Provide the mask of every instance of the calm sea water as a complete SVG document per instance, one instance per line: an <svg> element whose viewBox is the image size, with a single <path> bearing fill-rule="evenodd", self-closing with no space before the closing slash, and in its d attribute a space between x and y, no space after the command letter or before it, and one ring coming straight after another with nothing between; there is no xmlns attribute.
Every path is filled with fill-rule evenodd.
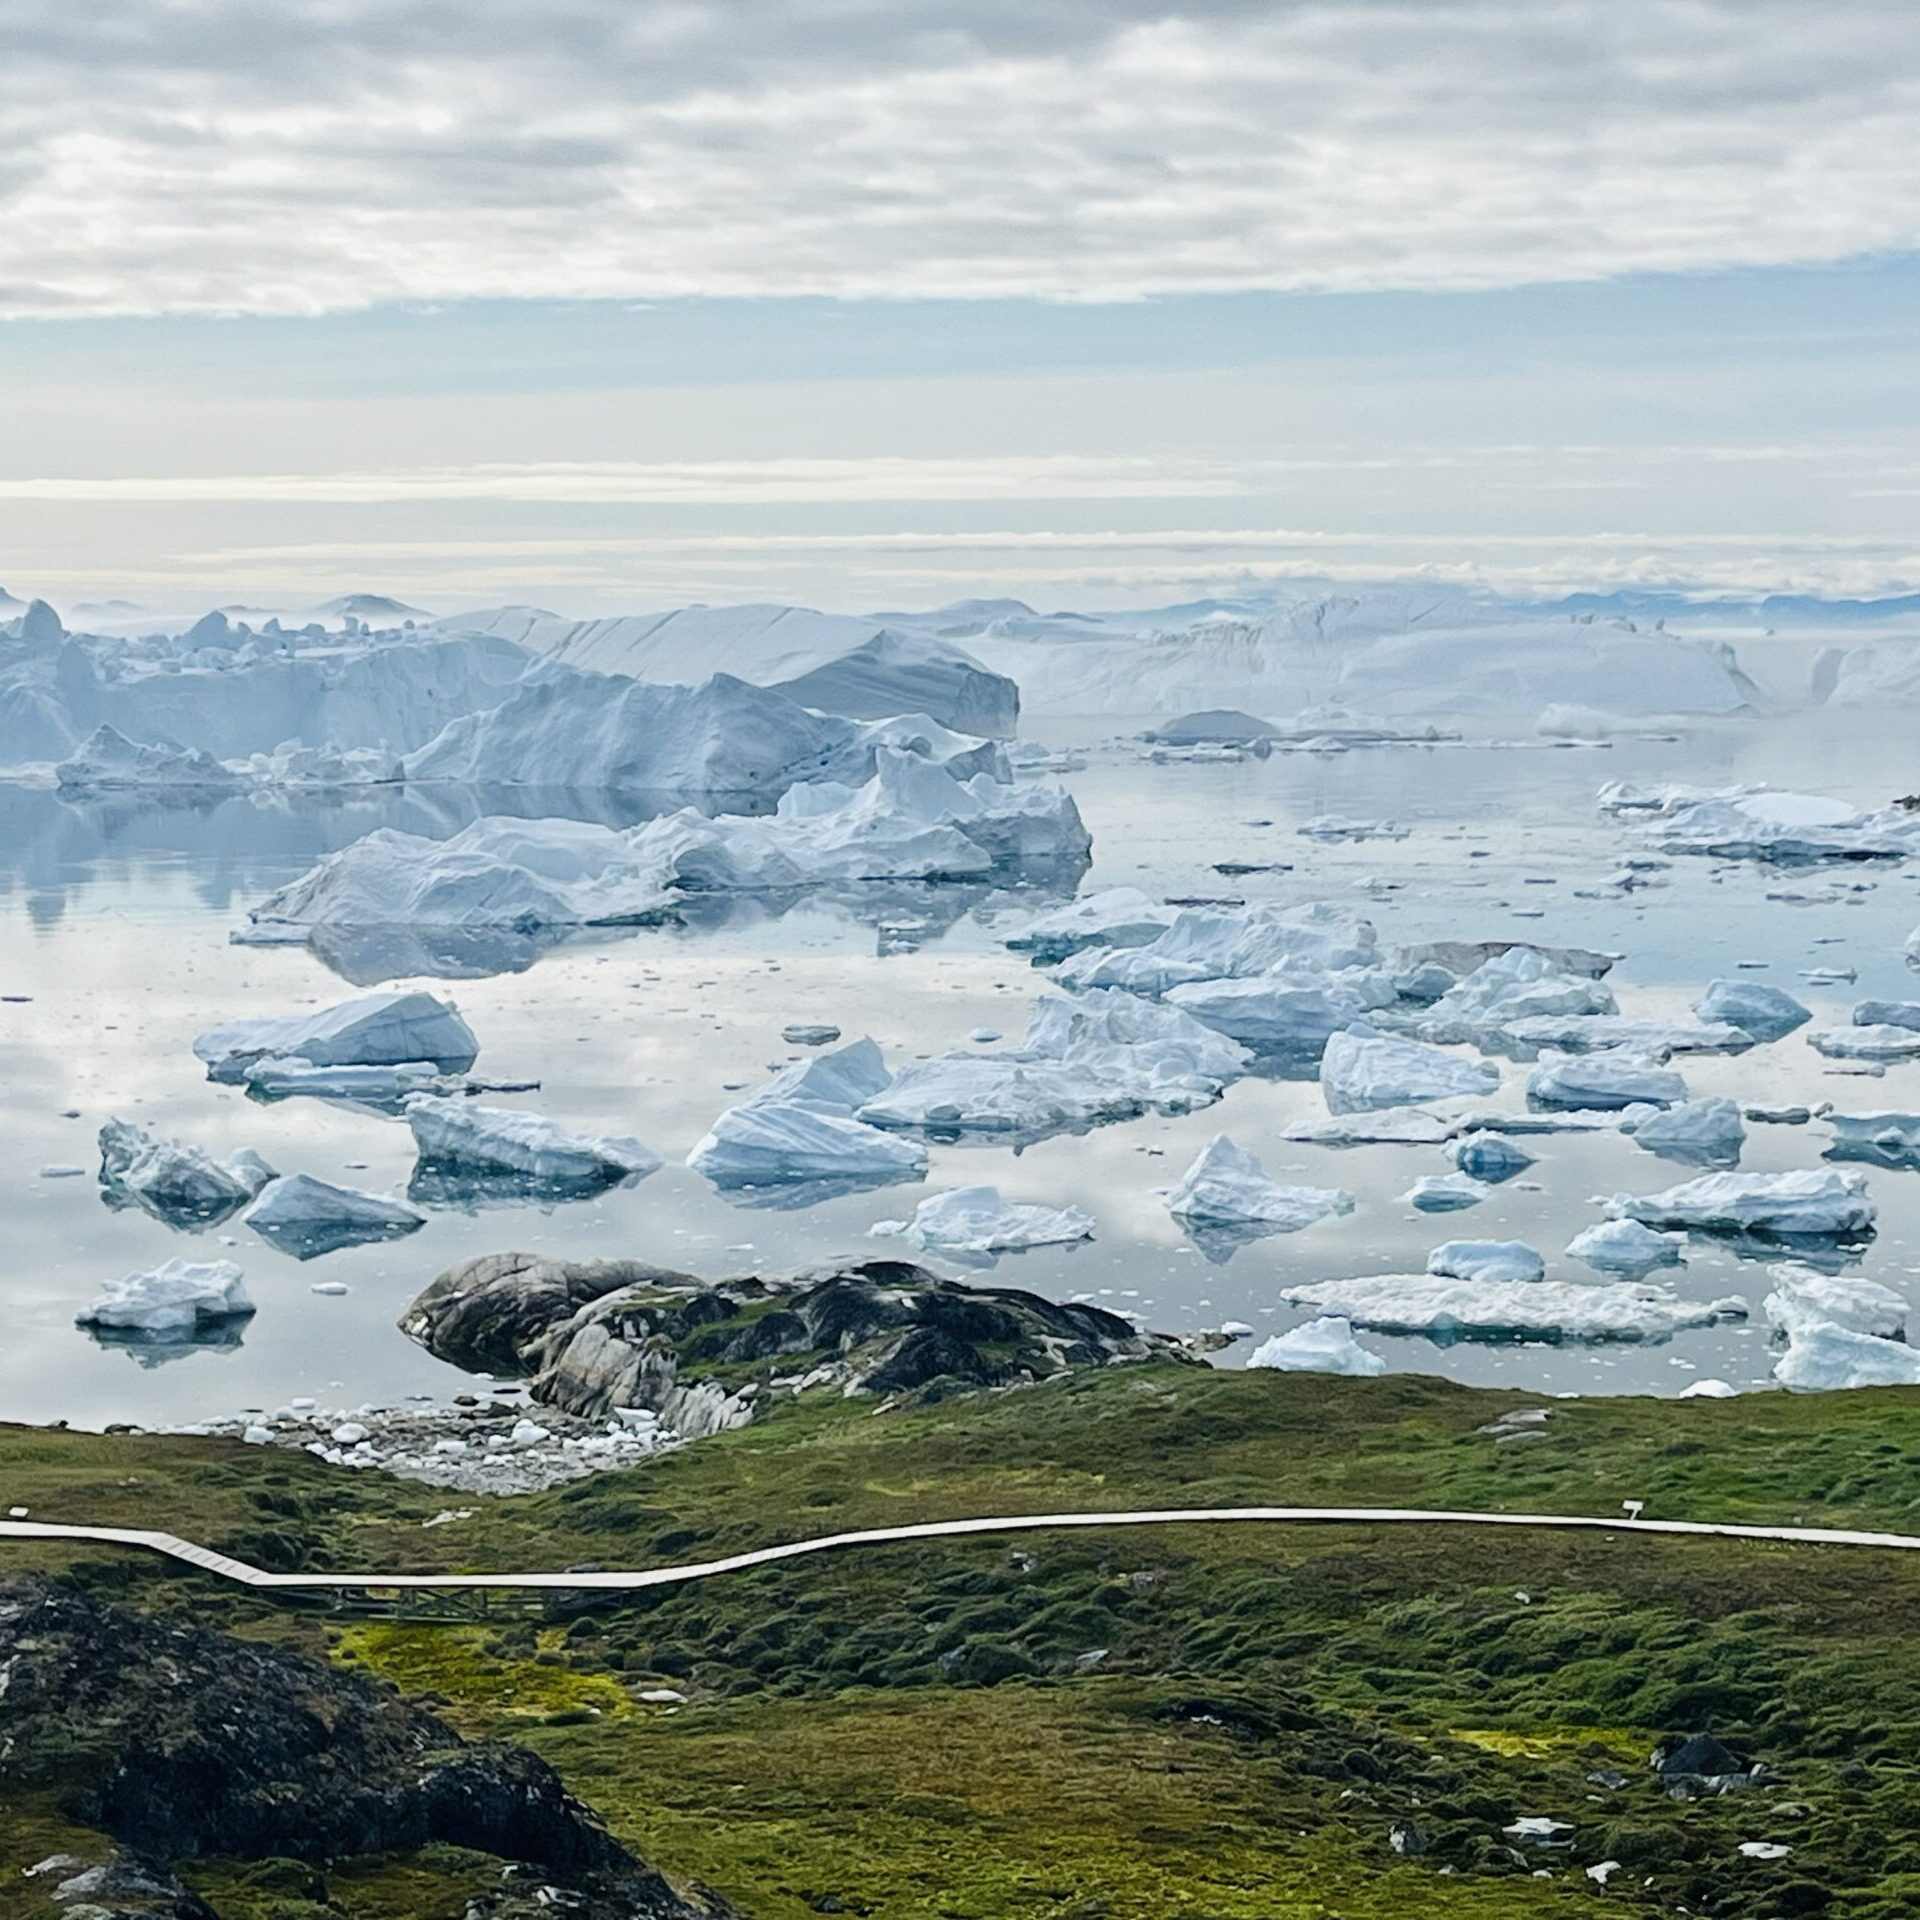
<svg viewBox="0 0 1920 1920"><path fill-rule="evenodd" d="M482 1040L481 1072L543 1081L523 1102L569 1125L635 1133L668 1157L661 1173L588 1202L434 1215L410 1240L296 1263L236 1223L192 1235L102 1204L92 1173L99 1124L118 1114L224 1153L252 1145L279 1168L376 1190L403 1191L414 1157L403 1123L308 1100L268 1106L206 1081L189 1043L215 1020L323 1005L421 956L363 946L334 956L228 944L247 906L330 850L381 824L442 836L503 799L459 793L158 809L0 786L0 1184L8 1227L0 1344L0 1418L189 1421L312 1394L328 1405L457 1392L464 1381L403 1339L394 1319L419 1287L454 1259L504 1246L585 1255L638 1254L714 1277L876 1250L867 1228L910 1210L920 1188L898 1187L789 1212L734 1206L679 1163L719 1110L794 1056L780 1029L800 1019L873 1035L894 1062L961 1044L980 1025L1016 1037L1043 978L1000 943L1046 897L922 892L719 915L710 923L494 955L506 970L447 986ZM1877 804L1919 785L1906 723L1823 716L1697 728L1683 739L1585 751L1496 742L1154 767L1108 742L1117 724L1040 727L1047 740L1088 750L1086 770L1066 775L1096 840L1085 889L1130 882L1162 895L1363 902L1388 939L1517 937L1609 947L1625 954L1611 978L1627 1012L1677 1016L1706 981L1748 960L1832 1022L1858 997L1920 995L1901 948L1920 915L1920 868L1779 869L1689 860L1628 900L1575 897L1616 869L1631 839L1592 808L1602 780L1772 781ZM1421 1217L1398 1200L1415 1178L1449 1166L1434 1148L1324 1149L1286 1144L1281 1128L1323 1110L1317 1085L1249 1079L1200 1115L1132 1122L1027 1148L936 1146L929 1187L991 1180L1010 1198L1086 1206L1100 1224L1092 1244L1000 1260L993 1279L1136 1311L1173 1330L1242 1318L1266 1333L1297 1321L1277 1293L1302 1278L1421 1270L1429 1247L1452 1237L1527 1239L1568 1279L1593 1277L1558 1252L1598 1211L1592 1196L1669 1186L1689 1173L1614 1136L1540 1138L1538 1167L1466 1214ZM1673 1392L1704 1373L1759 1385L1770 1365L1764 1331L1728 1326L1645 1347L1486 1346L1364 1336L1398 1367L1555 1390ZM1210 1262L1155 1197L1220 1130L1261 1155L1271 1175L1349 1188L1356 1214ZM72 1323L104 1279L174 1256L236 1259L259 1307L233 1346L171 1356L101 1345ZM1840 1078L1796 1035L1741 1059L1680 1062L1695 1093L1862 1108L1920 1106L1920 1066ZM1881 1229L1859 1269L1911 1291L1920 1225L1920 1174L1871 1172ZM1658 1276L1690 1295L1764 1294L1765 1266L1697 1242L1686 1270ZM1818 1128L1752 1127L1745 1167L1818 1166ZM1409 838L1325 847L1296 834L1300 822L1328 813L1401 820ZM1808 986L1802 968L1857 967L1857 985ZM1223 879L1221 860L1290 862L1292 870ZM504 803L523 813L561 809L523 794ZM42 1177L59 1163L85 1165L81 1180Z"/></svg>

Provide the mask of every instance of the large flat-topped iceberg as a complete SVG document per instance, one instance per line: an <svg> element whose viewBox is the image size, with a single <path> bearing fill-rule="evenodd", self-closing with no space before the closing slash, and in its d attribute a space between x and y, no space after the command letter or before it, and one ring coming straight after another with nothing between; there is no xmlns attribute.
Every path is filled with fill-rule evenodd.
<svg viewBox="0 0 1920 1920"><path fill-rule="evenodd" d="M463 1073L477 1059L478 1043L470 1027L452 1005L424 991L381 992L311 1013L232 1021L200 1033L192 1044L197 1057L206 1063L211 1080L242 1082L253 1063L271 1059L300 1062L311 1068L394 1066L422 1063L446 1073Z"/></svg>
<svg viewBox="0 0 1920 1920"><path fill-rule="evenodd" d="M1607 1203L1610 1216L1654 1227L1809 1238L1858 1239L1872 1234L1876 1209L1867 1197L1865 1177L1857 1173L1823 1170L1774 1173L1713 1173L1650 1196L1616 1195Z"/></svg>
<svg viewBox="0 0 1920 1920"><path fill-rule="evenodd" d="M575 621L518 608L452 617L439 623L443 629L499 635L565 665L666 683L684 680L691 670L728 673L825 713L865 719L921 711L960 731L1006 738L1017 731L1020 697L1016 682L982 665L967 650L931 632L900 630L873 619L764 604L714 607L696 605L667 612Z"/></svg>
<svg viewBox="0 0 1920 1920"><path fill-rule="evenodd" d="M623 831L575 820L486 817L441 842L382 829L333 854L252 912L257 938L296 928L534 929L635 924L667 917L692 893L787 891L824 884L895 880L953 881L984 878L1003 866L1084 866L1091 843L1071 797L1056 786L999 783L982 774L964 782L911 754L881 747L874 776L860 787L815 781L788 788L773 816L705 815L686 809Z"/></svg>
<svg viewBox="0 0 1920 1920"><path fill-rule="evenodd" d="M1320 1063L1320 1084L1330 1113L1343 1114L1416 1105L1429 1101L1488 1094L1500 1086L1499 1068L1427 1045L1358 1027L1334 1034L1327 1042Z"/></svg>
<svg viewBox="0 0 1920 1920"><path fill-rule="evenodd" d="M1689 1301L1654 1285L1624 1282L1515 1284L1507 1280L1471 1281L1432 1275L1388 1275L1283 1288L1283 1300L1345 1318L1355 1326L1382 1332L1423 1334L1434 1337L1563 1340L1589 1342L1663 1339L1686 1329L1746 1317L1746 1302L1732 1297L1709 1302Z"/></svg>
<svg viewBox="0 0 1920 1920"><path fill-rule="evenodd" d="M1752 787L1707 790L1676 786L1646 789L1615 782L1601 789L1597 802L1602 812L1640 823L1645 837L1665 851L1791 863L1903 859L1920 848L1920 815L1897 807L1869 813L1833 797Z"/></svg>

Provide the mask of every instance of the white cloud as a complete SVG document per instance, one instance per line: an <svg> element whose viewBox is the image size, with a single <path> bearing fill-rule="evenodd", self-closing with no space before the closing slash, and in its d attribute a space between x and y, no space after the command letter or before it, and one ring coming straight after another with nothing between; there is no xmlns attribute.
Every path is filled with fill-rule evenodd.
<svg viewBox="0 0 1920 1920"><path fill-rule="evenodd" d="M1733 265L1824 261L1920 244L1920 9L1899 0L1291 0L1202 0L1172 17L1142 0L676 0L469 0L452 11L435 0L11 0L5 142L0 148L0 313L46 315L191 309L311 312L401 297L738 295L1131 297L1163 290L1492 286Z"/></svg>

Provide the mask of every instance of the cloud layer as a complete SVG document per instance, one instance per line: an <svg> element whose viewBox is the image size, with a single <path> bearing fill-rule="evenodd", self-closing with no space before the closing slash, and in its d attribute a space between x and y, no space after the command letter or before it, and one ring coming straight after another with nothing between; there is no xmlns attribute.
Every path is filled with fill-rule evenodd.
<svg viewBox="0 0 1920 1920"><path fill-rule="evenodd" d="M0 314L44 316L194 309L308 313L390 299L746 295L1131 297L1169 290L1495 286L1734 265L1824 261L1920 245L1920 11L1904 0L1267 0L1203 0L1175 15L1134 0L562 0L274 0L12 0L0 180Z"/></svg>

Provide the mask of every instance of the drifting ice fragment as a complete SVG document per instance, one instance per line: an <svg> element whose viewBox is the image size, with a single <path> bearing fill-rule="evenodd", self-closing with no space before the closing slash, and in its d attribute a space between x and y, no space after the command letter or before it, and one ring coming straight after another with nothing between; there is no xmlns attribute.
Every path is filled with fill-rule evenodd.
<svg viewBox="0 0 1920 1920"><path fill-rule="evenodd" d="M172 1226L216 1225L251 1200L274 1176L274 1171L257 1153L244 1148L218 1164L203 1149L153 1134L131 1122L115 1118L102 1127L99 1136L100 1160L99 1179L105 1201L114 1208L135 1205Z"/></svg>
<svg viewBox="0 0 1920 1920"><path fill-rule="evenodd" d="M1169 1212L1184 1221L1207 1225L1256 1226L1275 1233L1294 1232L1330 1216L1352 1213L1356 1204L1352 1195L1339 1189L1283 1185L1266 1177L1257 1158L1223 1134L1215 1135L1165 1198Z"/></svg>
<svg viewBox="0 0 1920 1920"><path fill-rule="evenodd" d="M94 1302L75 1318L80 1325L160 1337L186 1333L202 1322L229 1319L250 1314L255 1310L245 1288L241 1269L229 1260L197 1264L174 1258L151 1270L134 1273L106 1284Z"/></svg>
<svg viewBox="0 0 1920 1920"><path fill-rule="evenodd" d="M1686 1084L1679 1074L1636 1052L1602 1052L1583 1056L1551 1058L1536 1066L1527 1079L1526 1091L1529 1104L1541 1107L1609 1111L1641 1104L1666 1107L1687 1099Z"/></svg>
<svg viewBox="0 0 1920 1920"><path fill-rule="evenodd" d="M1910 1308L1906 1298L1880 1283L1856 1276L1828 1275L1795 1263L1783 1263L1768 1270L1776 1286L1762 1304L1769 1326L1791 1337L1830 1324L1849 1332L1887 1338L1903 1338Z"/></svg>
<svg viewBox="0 0 1920 1920"><path fill-rule="evenodd" d="M1829 1171L1799 1171L1774 1174L1715 1173L1650 1196L1615 1195L1607 1204L1612 1218L1637 1220L1646 1225L1716 1232L1749 1232L1778 1237L1856 1239L1871 1235L1876 1214L1862 1175Z"/></svg>
<svg viewBox="0 0 1920 1920"><path fill-rule="evenodd" d="M1733 1297L1709 1303L1684 1300L1666 1289L1625 1282L1581 1284L1545 1281L1527 1286L1464 1281L1429 1275L1388 1275L1291 1287L1282 1291L1283 1300L1347 1318L1358 1328L1436 1336L1592 1341L1661 1339L1684 1329L1745 1317L1745 1302Z"/></svg>
<svg viewBox="0 0 1920 1920"><path fill-rule="evenodd" d="M1357 1343L1348 1320L1335 1316L1324 1316L1280 1335L1270 1337L1251 1353L1246 1365L1252 1369L1339 1374L1354 1377L1376 1377L1387 1371L1387 1360Z"/></svg>
<svg viewBox="0 0 1920 1920"><path fill-rule="evenodd" d="M1514 1140L1496 1132L1478 1131L1455 1141L1448 1150L1459 1172L1489 1185L1504 1183L1536 1163L1537 1156Z"/></svg>
<svg viewBox="0 0 1920 1920"><path fill-rule="evenodd" d="M897 1234L927 1251L982 1255L1076 1242L1092 1237L1095 1222L1080 1208L1051 1209L1037 1205L1005 1202L996 1187L984 1185L933 1193L920 1201L910 1221L879 1222L871 1231L876 1234Z"/></svg>
<svg viewBox="0 0 1920 1920"><path fill-rule="evenodd" d="M1637 1279L1656 1268L1684 1264L1685 1235L1678 1233L1659 1232L1635 1220L1612 1220L1586 1228L1567 1245L1566 1254L1604 1273Z"/></svg>
<svg viewBox="0 0 1920 1920"><path fill-rule="evenodd" d="M1545 1279L1545 1262L1539 1252L1527 1244L1515 1241L1449 1241L1429 1252L1426 1269L1430 1275L1489 1283L1535 1283Z"/></svg>
<svg viewBox="0 0 1920 1920"><path fill-rule="evenodd" d="M1499 1069L1489 1064L1469 1060L1434 1047L1356 1027L1334 1034L1327 1042L1320 1065L1320 1083L1330 1113L1341 1114L1411 1105L1430 1100L1491 1093L1499 1086Z"/></svg>
<svg viewBox="0 0 1920 1920"><path fill-rule="evenodd" d="M1817 1030L1808 1035L1808 1043L1817 1051L1830 1058L1884 1062L1908 1060L1920 1055L1920 1032L1907 1026L1882 1023Z"/></svg>
<svg viewBox="0 0 1920 1920"><path fill-rule="evenodd" d="M1745 1129L1738 1103L1726 1097L1683 1102L1641 1120L1631 1133L1636 1144L1658 1155L1704 1167L1731 1167L1737 1163L1745 1143Z"/></svg>
<svg viewBox="0 0 1920 1920"><path fill-rule="evenodd" d="M1441 1176L1421 1176L1403 1198L1405 1203L1422 1212L1449 1212L1467 1209L1480 1203L1492 1189L1463 1172Z"/></svg>
<svg viewBox="0 0 1920 1920"><path fill-rule="evenodd" d="M1138 888L1120 887L1093 894L1041 915L1004 942L1010 950L1030 952L1041 962L1056 962L1084 948L1128 948L1153 942L1171 924L1178 910L1159 904Z"/></svg>
<svg viewBox="0 0 1920 1920"><path fill-rule="evenodd" d="M195 1055L207 1064L210 1079L232 1083L241 1082L250 1063L269 1058L301 1061L312 1067L389 1066L429 1062L444 1072L465 1072L477 1058L478 1044L469 1026L451 1005L424 991L393 991L370 995L310 1014L233 1021L201 1033L193 1043Z"/></svg>
<svg viewBox="0 0 1920 1920"><path fill-rule="evenodd" d="M1901 1342L1852 1331L1823 1321L1791 1334L1786 1352L1774 1365L1774 1376L1783 1386L1800 1391L1850 1390L1869 1387L1920 1385L1920 1351Z"/></svg>
<svg viewBox="0 0 1920 1920"><path fill-rule="evenodd" d="M1811 1011L1785 991L1762 983L1721 979L1713 981L1694 1004L1693 1011L1702 1023L1731 1025L1740 1028L1762 1043L1778 1040L1812 1020Z"/></svg>
<svg viewBox="0 0 1920 1920"><path fill-rule="evenodd" d="M302 1174L272 1180L243 1216L247 1224L274 1246L298 1259L309 1259L350 1246L404 1237L424 1226L426 1216L410 1206L355 1189L345 1188Z"/></svg>
<svg viewBox="0 0 1920 1920"><path fill-rule="evenodd" d="M662 1164L661 1156L631 1137L574 1133L537 1114L421 1095L407 1101L404 1112L422 1163L481 1176L511 1175L544 1186L576 1188L610 1184L650 1174Z"/></svg>

